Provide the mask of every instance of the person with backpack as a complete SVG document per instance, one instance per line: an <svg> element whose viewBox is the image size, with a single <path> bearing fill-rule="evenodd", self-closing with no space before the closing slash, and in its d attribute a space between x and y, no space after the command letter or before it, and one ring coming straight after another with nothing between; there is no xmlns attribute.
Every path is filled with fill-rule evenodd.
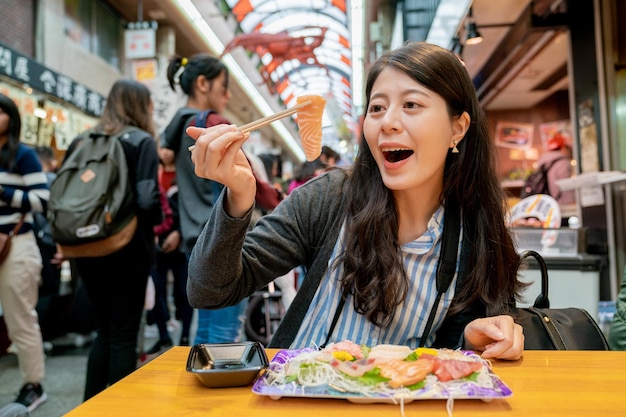
<svg viewBox="0 0 626 417"><path fill-rule="evenodd" d="M107 255L75 257L76 268L92 305L98 324L96 337L93 342L88 358L84 398L87 400L135 370L137 363L137 343L144 306L146 288L154 256L154 234L153 227L161 222L162 215L158 183L158 170L159 162L152 116L153 107L149 89L139 82L123 79L113 84L100 120L97 126L75 139L70 145L52 188L53 192L57 181L63 181L65 168L74 160L73 153L80 153L82 148L95 149L98 142L107 138L111 145L121 144L123 152L115 162L119 163L120 183L129 183L132 213L136 219L136 228L129 242L121 248ZM115 188L116 184L105 184L103 190L93 190L104 194ZM92 171L99 172L100 167L93 165ZM126 201L129 195L117 197ZM127 213L117 213L121 216L128 217ZM90 187L97 189L100 182ZM87 189L80 192L86 193L92 191ZM51 208L52 218L56 213ZM118 205L116 200L110 205Z"/></svg>
<svg viewBox="0 0 626 417"><path fill-rule="evenodd" d="M45 375L45 367L43 341L36 310L41 279L42 259L33 230L33 213L44 213L47 207L49 192L47 179L35 152L32 148L20 142L21 118L15 102L8 96L0 94L0 233L13 233L10 249L6 258L0 264L0 302L9 337L17 349L17 358L23 385L15 401L32 411L47 399L47 395L40 384Z"/></svg>
<svg viewBox="0 0 626 417"><path fill-rule="evenodd" d="M178 110L161 136L159 153L162 164L176 163L176 182L178 186L178 203L182 244L182 249L188 257L207 220L222 187L219 183L198 177L195 173L188 148L195 142L186 134L186 129L189 125L208 127L220 124L232 124L222 115L231 97L229 86L229 72L223 62L208 54L201 53L189 57L174 56L170 61L167 72L170 87L175 91L178 84L187 97L186 105ZM241 325L241 318L245 316L246 300L238 304L219 310L198 310L198 321L196 335L194 344L232 342L239 340Z"/></svg>
<svg viewBox="0 0 626 417"><path fill-rule="evenodd" d="M571 157L564 137L559 131L547 140L546 147L547 151L542 154L537 162L538 168L544 171L545 178L544 180L547 185L547 189L544 189L543 193L550 195L561 205L575 204L575 192L572 190L561 190L556 183L557 180L572 177L572 172Z"/></svg>

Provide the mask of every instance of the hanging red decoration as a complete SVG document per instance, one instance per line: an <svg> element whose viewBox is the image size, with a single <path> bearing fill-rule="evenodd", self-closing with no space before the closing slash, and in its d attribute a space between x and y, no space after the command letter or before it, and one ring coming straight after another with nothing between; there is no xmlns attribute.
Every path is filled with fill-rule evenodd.
<svg viewBox="0 0 626 417"><path fill-rule="evenodd" d="M264 33L256 32L240 34L231 40L226 46L221 56L231 52L235 48L240 46L249 51L262 55L265 53L271 54L273 60L268 64L263 66L261 70L261 74L270 91L275 92L270 77L271 73L285 61L296 60L305 65L316 65L322 67L328 71L324 65L319 62L313 51L323 43L328 28L322 27L319 34L315 35L291 36L288 31L283 31L276 33Z"/></svg>

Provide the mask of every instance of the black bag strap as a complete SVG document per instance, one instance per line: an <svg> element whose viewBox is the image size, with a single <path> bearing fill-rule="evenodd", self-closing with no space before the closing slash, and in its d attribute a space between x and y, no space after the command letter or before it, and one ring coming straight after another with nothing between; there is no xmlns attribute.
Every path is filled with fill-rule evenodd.
<svg viewBox="0 0 626 417"><path fill-rule="evenodd" d="M434 303L429 315L424 331L420 340L419 347L423 347L429 335L436 313L441 298L448 289L453 279L456 269L458 249L458 244L460 236L460 211L456 201L448 201L446 202L441 254L440 260L437 269L437 295Z"/></svg>
<svg viewBox="0 0 626 417"><path fill-rule="evenodd" d="M448 199L445 206L443 234L441 252L440 258L436 273L436 280L437 295L427 320L426 325L419 343L419 347L423 347L428 337L442 296L448 289L453 279L456 269L458 249L458 244L460 236L460 212L458 204L451 199ZM347 291L344 291L333 317L325 342L319 348L324 348L328 343L343 309L347 298Z"/></svg>
<svg viewBox="0 0 626 417"><path fill-rule="evenodd" d="M565 156L560 156L562 157L558 157L553 160L548 164L542 166L541 168L544 178L545 176L545 181L544 190L549 191L548 176L549 172L558 161L569 159ZM554 198L559 198L562 192L559 188L558 195Z"/></svg>
<svg viewBox="0 0 626 417"><path fill-rule="evenodd" d="M326 338L323 344L319 346L320 350L326 347L335 328L340 315L344 307L347 295L345 290L342 294L340 301L335 312L332 320L331 325Z"/></svg>
<svg viewBox="0 0 626 417"><path fill-rule="evenodd" d="M547 176L547 174L554 165L558 162L562 160L569 159L565 156L560 156L562 157L558 157L553 160L548 164L542 166L543 169L546 174Z"/></svg>
<svg viewBox="0 0 626 417"><path fill-rule="evenodd" d="M528 250L520 253L520 264L524 262L529 258L534 258L537 262L539 266L541 274L541 291L534 303L533 307L538 308L549 308L550 306L549 298L548 293L548 271L547 266L544 259L538 252L532 250Z"/></svg>

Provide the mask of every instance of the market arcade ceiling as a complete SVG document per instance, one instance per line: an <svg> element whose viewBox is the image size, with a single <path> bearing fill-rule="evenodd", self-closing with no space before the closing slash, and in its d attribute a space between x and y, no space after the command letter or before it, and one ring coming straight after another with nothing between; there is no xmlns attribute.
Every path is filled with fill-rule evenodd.
<svg viewBox="0 0 626 417"><path fill-rule="evenodd" d="M352 66L349 16L345 0L292 0L288 2L275 0L227 0L230 11L235 17L241 30L226 47L224 53L240 47L259 56L260 61L258 69L269 90L279 96L286 107L294 106L296 97L307 94L321 95L328 100L323 125L332 127L335 134L347 133L354 128L355 120L353 109L351 78Z"/></svg>

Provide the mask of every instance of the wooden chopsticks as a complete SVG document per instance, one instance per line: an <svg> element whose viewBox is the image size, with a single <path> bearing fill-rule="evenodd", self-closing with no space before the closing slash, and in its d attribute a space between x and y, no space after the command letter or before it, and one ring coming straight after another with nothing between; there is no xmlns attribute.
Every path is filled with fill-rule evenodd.
<svg viewBox="0 0 626 417"><path fill-rule="evenodd" d="M294 114L300 109L312 103L312 100L306 100L290 108L283 110L271 115L262 118L244 125L238 129L243 133L247 133L265 126L290 115ZM189 152L195 150L195 144L188 147Z"/></svg>

